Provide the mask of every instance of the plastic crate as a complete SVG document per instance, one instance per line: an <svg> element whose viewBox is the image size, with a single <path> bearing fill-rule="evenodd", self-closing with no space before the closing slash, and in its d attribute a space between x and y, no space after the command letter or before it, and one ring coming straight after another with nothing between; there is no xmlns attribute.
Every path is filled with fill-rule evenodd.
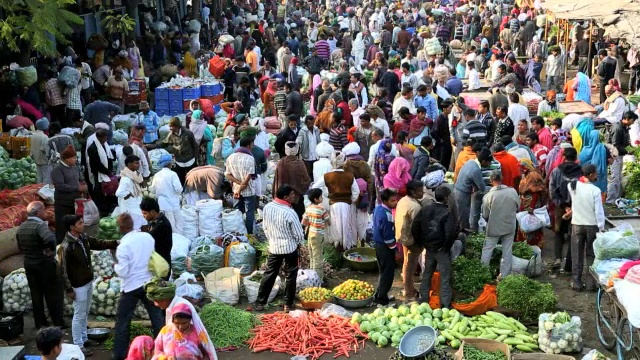
<svg viewBox="0 0 640 360"><path fill-rule="evenodd" d="M166 108L156 108L155 112L156 112L157 115L161 117L170 115L169 114L169 110L168 107Z"/></svg>
<svg viewBox="0 0 640 360"><path fill-rule="evenodd" d="M174 100L170 100L169 103L169 109L176 109L183 110L183 102L181 99L180 101Z"/></svg>
<svg viewBox="0 0 640 360"><path fill-rule="evenodd" d="M156 88L155 91L155 98L156 100L160 99L165 100L169 100L169 88Z"/></svg>
<svg viewBox="0 0 640 360"><path fill-rule="evenodd" d="M222 85L218 83L219 84L203 84L201 87L201 96L215 96L221 94L223 90L223 86Z"/></svg>
<svg viewBox="0 0 640 360"><path fill-rule="evenodd" d="M0 339L7 340L11 340L16 338L23 333L24 325L24 312L19 311L17 312L0 312Z"/></svg>
<svg viewBox="0 0 640 360"><path fill-rule="evenodd" d="M169 95L168 99L171 100L177 100L181 102L183 99L183 89L169 89Z"/></svg>
<svg viewBox="0 0 640 360"><path fill-rule="evenodd" d="M213 110L214 108L214 114L216 114L221 110L221 106L219 105L214 105Z"/></svg>
<svg viewBox="0 0 640 360"><path fill-rule="evenodd" d="M155 99L155 108L157 109L161 108L164 109L168 109L169 107L169 100L167 99Z"/></svg>
<svg viewBox="0 0 640 360"><path fill-rule="evenodd" d="M189 100L198 99L201 95L201 89L200 87L196 87L194 88L184 88L183 91L183 100L184 100L191 99Z"/></svg>
<svg viewBox="0 0 640 360"><path fill-rule="evenodd" d="M180 115L184 113L185 112L181 109L170 108L169 111L168 115L171 116L175 116Z"/></svg>

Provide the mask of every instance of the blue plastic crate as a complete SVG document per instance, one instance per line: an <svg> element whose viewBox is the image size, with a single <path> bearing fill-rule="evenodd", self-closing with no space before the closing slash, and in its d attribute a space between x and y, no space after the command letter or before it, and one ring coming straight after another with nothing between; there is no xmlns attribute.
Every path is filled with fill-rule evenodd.
<svg viewBox="0 0 640 360"><path fill-rule="evenodd" d="M184 100L191 99L191 100L195 99L199 99L201 95L201 87L199 86L195 88L184 88L183 91L183 98Z"/></svg>
<svg viewBox="0 0 640 360"><path fill-rule="evenodd" d="M219 105L215 105L213 106L214 114L216 114L221 110L221 106Z"/></svg>
<svg viewBox="0 0 640 360"><path fill-rule="evenodd" d="M184 113L183 109L182 108L178 109L174 108L170 108L169 111L168 115L171 116L176 116Z"/></svg>
<svg viewBox="0 0 640 360"><path fill-rule="evenodd" d="M155 96L156 100L160 99L165 100L169 100L169 88L156 88L155 91Z"/></svg>
<svg viewBox="0 0 640 360"><path fill-rule="evenodd" d="M173 99L168 101L168 105L169 109L178 109L183 110L184 107L183 102L182 100L178 101L179 100L173 100Z"/></svg>
<svg viewBox="0 0 640 360"><path fill-rule="evenodd" d="M157 99L156 97L155 102L155 107L158 108L164 108L168 109L169 107L169 100L167 99Z"/></svg>
<svg viewBox="0 0 640 360"><path fill-rule="evenodd" d="M170 89L169 92L169 100L175 100L182 101L183 99L183 89Z"/></svg>
<svg viewBox="0 0 640 360"><path fill-rule="evenodd" d="M214 96L218 95L222 93L223 86L220 84L205 84L201 86L201 87L202 96Z"/></svg>
<svg viewBox="0 0 640 360"><path fill-rule="evenodd" d="M169 110L167 107L166 109L162 108L163 109L156 108L155 111L157 115L161 117L169 115Z"/></svg>

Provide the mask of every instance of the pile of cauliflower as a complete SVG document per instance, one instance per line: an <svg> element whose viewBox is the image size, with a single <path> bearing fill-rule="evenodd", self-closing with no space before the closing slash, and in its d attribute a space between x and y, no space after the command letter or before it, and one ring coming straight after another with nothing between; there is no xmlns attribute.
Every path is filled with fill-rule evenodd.
<svg viewBox="0 0 640 360"><path fill-rule="evenodd" d="M32 305L30 291L25 271L22 267L12 272L4 278L4 282L2 284L2 299L4 306L4 310L8 312L23 311L31 309Z"/></svg>
<svg viewBox="0 0 640 360"><path fill-rule="evenodd" d="M583 340L581 336L581 319L576 316L571 317L567 312L559 312L554 314L544 313L539 316L539 336L538 341L540 349L546 353L551 354L555 354L581 352L583 347Z"/></svg>

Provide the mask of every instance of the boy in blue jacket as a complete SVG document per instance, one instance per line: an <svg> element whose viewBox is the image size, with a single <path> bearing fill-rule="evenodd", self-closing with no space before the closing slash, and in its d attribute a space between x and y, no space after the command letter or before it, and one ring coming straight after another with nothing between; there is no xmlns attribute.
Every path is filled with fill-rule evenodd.
<svg viewBox="0 0 640 360"><path fill-rule="evenodd" d="M375 243L376 256L379 269L379 280L378 287L374 296L377 304L384 306L388 305L395 298L387 296L390 290L393 282L395 267L395 254L396 250L395 227L392 211L396 206L398 202L398 196L396 191L386 188L380 194L382 204L376 206L373 213L373 239Z"/></svg>

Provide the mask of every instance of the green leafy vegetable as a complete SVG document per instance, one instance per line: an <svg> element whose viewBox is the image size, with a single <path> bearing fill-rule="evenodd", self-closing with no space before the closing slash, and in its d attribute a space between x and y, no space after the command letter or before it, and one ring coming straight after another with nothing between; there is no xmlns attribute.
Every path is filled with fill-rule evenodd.
<svg viewBox="0 0 640 360"><path fill-rule="evenodd" d="M533 257L534 256L534 252L532 248L527 243L523 242L514 242L512 249L512 255L523 259L527 259L527 260Z"/></svg>
<svg viewBox="0 0 640 360"><path fill-rule="evenodd" d="M329 245L324 245L323 248L323 256L324 262L330 264L332 268L336 269L340 269L342 267L342 263L343 259L342 254L335 246Z"/></svg>
<svg viewBox="0 0 640 360"><path fill-rule="evenodd" d="M493 280L493 277L488 267L483 264L479 259L471 259L460 256L452 264L452 286L455 291L462 294L472 295L483 288L485 284Z"/></svg>
<svg viewBox="0 0 640 360"><path fill-rule="evenodd" d="M147 336L153 337L153 334L150 328L145 327L138 323L132 322L129 328L130 334L129 339L130 342L137 337L146 335ZM108 350L112 350L114 346L113 332L109 337L103 344L104 348Z"/></svg>
<svg viewBox="0 0 640 360"><path fill-rule="evenodd" d="M481 233L474 233L468 236L465 243L465 257L472 259L480 260L484 243L485 238L485 234ZM500 265L502 254L501 246L494 249L490 263L489 268L493 277L497 277L500 271Z"/></svg>
<svg viewBox="0 0 640 360"><path fill-rule="evenodd" d="M219 302L214 302L204 306L200 313L201 319L208 333L216 348L239 347L245 345L245 342L250 339L252 335L250 331L257 323L256 318L250 313Z"/></svg>
<svg viewBox="0 0 640 360"><path fill-rule="evenodd" d="M552 285L548 283L542 283L529 278L524 275L509 275L499 282L497 288L498 305L516 311L521 312L523 318L529 320L535 320L542 313L555 311L557 297L554 292Z"/></svg>
<svg viewBox="0 0 640 360"><path fill-rule="evenodd" d="M464 345L463 351L465 360L508 360L506 354L499 350L491 351L487 351L481 350L473 346L469 345Z"/></svg>

